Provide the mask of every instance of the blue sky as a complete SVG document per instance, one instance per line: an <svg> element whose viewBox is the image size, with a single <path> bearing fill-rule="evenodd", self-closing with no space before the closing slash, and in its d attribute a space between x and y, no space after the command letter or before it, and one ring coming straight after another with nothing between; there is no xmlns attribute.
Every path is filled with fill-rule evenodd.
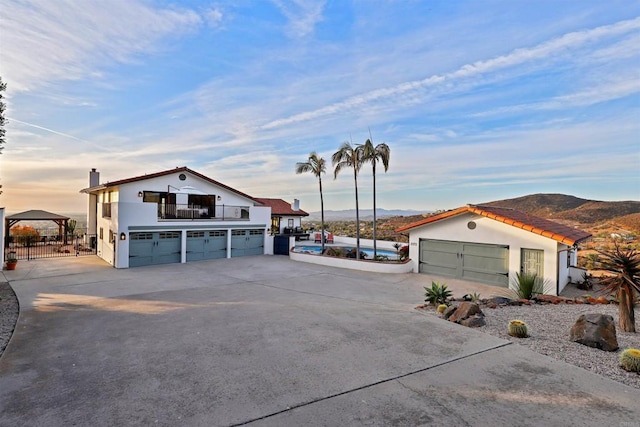
<svg viewBox="0 0 640 427"><path fill-rule="evenodd" d="M640 199L640 4L636 1L286 1L73 1L0 1L0 75L7 84L7 142L0 158L0 178L4 191L0 203L12 212L36 208L60 212L83 212L87 200L77 191L87 186L89 168L98 168L103 181L120 179L184 165L255 197L300 198L303 210L319 210L317 182L313 175L295 175L295 162L303 161L315 150L330 163L324 181L326 209L353 209L353 178L342 172L335 181L329 159L345 139L362 144L372 132L374 143L386 142L392 150L389 172L378 174L378 208L436 210L535 193L563 193L597 200L636 200ZM369 165L359 173L361 208L370 208L372 197Z"/></svg>

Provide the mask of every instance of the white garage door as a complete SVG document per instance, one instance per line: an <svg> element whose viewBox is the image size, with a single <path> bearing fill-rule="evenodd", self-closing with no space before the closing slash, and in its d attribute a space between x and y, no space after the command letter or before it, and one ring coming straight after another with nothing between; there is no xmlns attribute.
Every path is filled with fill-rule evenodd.
<svg viewBox="0 0 640 427"><path fill-rule="evenodd" d="M423 273L455 278L484 283L499 286L508 287L508 275L509 269L508 262L509 246L426 239L421 239L419 248L420 252L419 256L420 272Z"/></svg>

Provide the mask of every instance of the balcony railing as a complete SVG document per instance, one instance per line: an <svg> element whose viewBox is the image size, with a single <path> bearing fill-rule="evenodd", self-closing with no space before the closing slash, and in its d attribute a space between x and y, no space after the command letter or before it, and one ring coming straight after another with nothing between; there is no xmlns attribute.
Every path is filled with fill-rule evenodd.
<svg viewBox="0 0 640 427"><path fill-rule="evenodd" d="M158 220L177 220L181 221L188 220L213 220L217 221L238 220L250 220L249 214L250 208L246 206L219 205L213 206L205 206L189 204L170 204L158 203Z"/></svg>

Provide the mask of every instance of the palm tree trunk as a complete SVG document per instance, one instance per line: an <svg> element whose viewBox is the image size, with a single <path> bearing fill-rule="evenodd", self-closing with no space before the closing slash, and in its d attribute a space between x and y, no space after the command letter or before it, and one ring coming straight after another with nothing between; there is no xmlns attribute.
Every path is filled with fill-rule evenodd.
<svg viewBox="0 0 640 427"><path fill-rule="evenodd" d="M355 189L356 211L356 259L360 260L360 232L359 211L358 187L357 184L357 171L354 166L354 177Z"/></svg>
<svg viewBox="0 0 640 427"><path fill-rule="evenodd" d="M373 179L373 260L377 259L377 240L376 233L377 235L376 214L376 161L374 158L373 163L373 171L372 175Z"/></svg>
<svg viewBox="0 0 640 427"><path fill-rule="evenodd" d="M633 292L632 290L621 287L618 294L619 298L619 318L618 325L621 330L625 332L635 333L635 318Z"/></svg>
<svg viewBox="0 0 640 427"><path fill-rule="evenodd" d="M321 254L324 254L325 245L324 232L325 227L324 218L324 211L323 198L322 183L320 175L319 178L319 184L321 203Z"/></svg>

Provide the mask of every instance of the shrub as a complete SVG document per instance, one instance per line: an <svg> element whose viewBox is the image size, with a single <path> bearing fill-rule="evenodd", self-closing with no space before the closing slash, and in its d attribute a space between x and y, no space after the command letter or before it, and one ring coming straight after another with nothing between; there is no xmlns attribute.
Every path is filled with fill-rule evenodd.
<svg viewBox="0 0 640 427"><path fill-rule="evenodd" d="M441 304L437 306L437 311L440 315L441 314L448 308L448 305L446 304Z"/></svg>
<svg viewBox="0 0 640 427"><path fill-rule="evenodd" d="M355 248L353 248L346 252L346 257L349 258L355 259L357 254L357 249ZM360 259L366 259L367 255L367 254L361 251L360 252Z"/></svg>
<svg viewBox="0 0 640 427"><path fill-rule="evenodd" d="M346 252L341 248L337 247L330 247L326 249L325 250L324 254L328 256L339 257L344 257L346 256Z"/></svg>
<svg viewBox="0 0 640 427"><path fill-rule="evenodd" d="M452 296L452 292L447 289L447 285L432 281L432 288L424 287L425 291L425 302L428 302L433 305L446 304L448 299Z"/></svg>
<svg viewBox="0 0 640 427"><path fill-rule="evenodd" d="M518 299L530 299L535 295L543 294L548 283L535 274L523 273L516 273L516 278L512 283L512 290Z"/></svg>
<svg viewBox="0 0 640 427"><path fill-rule="evenodd" d="M13 238L13 241L16 243L29 246L36 242L40 241L40 236L37 230L30 226L15 226L10 229L10 234Z"/></svg>
<svg viewBox="0 0 640 427"><path fill-rule="evenodd" d="M511 320L508 324L508 335L519 338L524 338L528 336L528 332L527 325L523 321L515 319L516 320Z"/></svg>
<svg viewBox="0 0 640 427"><path fill-rule="evenodd" d="M398 253L399 255L399 260L402 261L403 261L407 259L409 255L409 247L407 244L400 249Z"/></svg>
<svg viewBox="0 0 640 427"><path fill-rule="evenodd" d="M640 350L631 348L623 351L620 356L620 365L626 370L632 372L640 373Z"/></svg>

